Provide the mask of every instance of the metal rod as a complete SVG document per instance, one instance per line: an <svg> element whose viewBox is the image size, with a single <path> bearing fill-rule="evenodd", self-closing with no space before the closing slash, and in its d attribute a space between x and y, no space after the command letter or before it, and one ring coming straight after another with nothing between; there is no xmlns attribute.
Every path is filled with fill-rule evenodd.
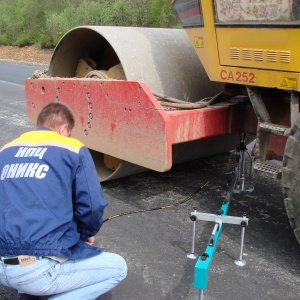
<svg viewBox="0 0 300 300"><path fill-rule="evenodd" d="M204 290L202 289L200 289L199 298L201 300L205 299L204 298Z"/></svg>
<svg viewBox="0 0 300 300"><path fill-rule="evenodd" d="M244 172L245 156L245 150L241 150L241 154L240 167L239 182L240 180L240 188L243 192L244 188L244 185L245 181Z"/></svg>
<svg viewBox="0 0 300 300"><path fill-rule="evenodd" d="M213 246L214 244L214 239L217 231L219 227L219 223L215 223L215 225L213 229L209 243L210 246Z"/></svg>
<svg viewBox="0 0 300 300"><path fill-rule="evenodd" d="M243 191L244 189L244 185L245 179L244 175L245 157L245 153L246 149L245 144L245 135L242 131L240 134L240 149L241 157L239 163L239 189Z"/></svg>
<svg viewBox="0 0 300 300"><path fill-rule="evenodd" d="M195 220L193 220L192 238L192 243L191 252L187 254L187 257L191 259L194 259L198 258L198 254L197 254L193 251L195 251L195 237L196 225L196 221L197 219L195 216ZM197 209L195 206L194 211L194 213L197 213Z"/></svg>
<svg viewBox="0 0 300 300"><path fill-rule="evenodd" d="M192 240L192 248L191 253L194 253L195 245L195 235L196 225L196 221L193 221L193 225Z"/></svg>
<svg viewBox="0 0 300 300"><path fill-rule="evenodd" d="M246 226L243 221L241 225L242 226L241 237L241 241L240 252L239 259L237 260L235 260L235 264L239 266L245 266L247 261L243 260L243 248L244 242L245 226Z"/></svg>
<svg viewBox="0 0 300 300"><path fill-rule="evenodd" d="M231 199L232 195L234 192L235 187L238 179L238 171L236 167L235 168L234 176L229 186L229 190L228 188L225 198L225 202L229 202Z"/></svg>
<svg viewBox="0 0 300 300"><path fill-rule="evenodd" d="M252 192L254 189L254 187L245 183L245 166L246 154L248 154L250 163L250 171L251 173L252 163L251 157L248 152L245 144L245 140L246 134L242 132L240 134L240 147L239 152L240 150L240 156L238 164L238 177L237 181L238 183L234 190L235 193L246 192Z"/></svg>
<svg viewBox="0 0 300 300"><path fill-rule="evenodd" d="M241 243L240 252L239 260L242 260L243 258L243 251L244 239L245 227L242 227L241 239Z"/></svg>
<svg viewBox="0 0 300 300"><path fill-rule="evenodd" d="M243 216L243 217L230 216L226 215L220 215L205 213L201 213L197 212L195 215L193 211L192 216L198 217L197 218L197 220L208 221L214 222L220 224L224 223L228 224L241 225L241 222L245 222L247 226L248 224L248 218Z"/></svg>
<svg viewBox="0 0 300 300"><path fill-rule="evenodd" d="M219 223L216 223L212 232L212 236L216 236L215 235L219 227Z"/></svg>

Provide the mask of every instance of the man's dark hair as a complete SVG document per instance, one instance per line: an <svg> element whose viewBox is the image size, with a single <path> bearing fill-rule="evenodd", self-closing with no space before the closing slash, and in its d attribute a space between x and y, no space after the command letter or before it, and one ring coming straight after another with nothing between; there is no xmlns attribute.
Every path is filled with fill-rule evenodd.
<svg viewBox="0 0 300 300"><path fill-rule="evenodd" d="M37 127L44 126L45 126L53 130L55 130L59 127L65 124L68 124L68 130L72 130L75 124L74 116L71 110L66 104L59 102L52 102L43 107L39 113L36 124L37 124Z"/></svg>

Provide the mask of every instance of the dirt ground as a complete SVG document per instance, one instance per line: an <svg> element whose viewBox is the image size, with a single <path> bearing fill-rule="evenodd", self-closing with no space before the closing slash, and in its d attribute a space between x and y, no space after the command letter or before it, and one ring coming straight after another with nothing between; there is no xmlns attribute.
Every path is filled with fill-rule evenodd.
<svg viewBox="0 0 300 300"><path fill-rule="evenodd" d="M14 47L12 46L0 45L0 60L12 60L17 61L28 62L38 64L49 64L51 59L52 54L54 49L41 49L36 46Z"/></svg>

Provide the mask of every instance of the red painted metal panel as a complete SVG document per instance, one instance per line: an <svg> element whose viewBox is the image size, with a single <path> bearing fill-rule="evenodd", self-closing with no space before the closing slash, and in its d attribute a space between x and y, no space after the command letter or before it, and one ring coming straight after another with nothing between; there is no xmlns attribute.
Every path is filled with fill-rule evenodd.
<svg viewBox="0 0 300 300"><path fill-rule="evenodd" d="M26 84L26 95L29 120L35 121L38 113L45 104L55 100L68 104L75 113L76 125L72 135L80 140L89 148L150 169L162 172L169 170L172 165L172 144L181 143L204 138L234 133L242 130L244 106L235 104L229 105L221 105L202 109L190 110L166 110L162 107L146 85L141 82L69 78L42 78L38 79L27 79Z"/></svg>
<svg viewBox="0 0 300 300"><path fill-rule="evenodd" d="M172 143L179 143L210 137L244 131L243 126L243 121L244 107L239 105L223 105L221 106L208 107L202 109L170 112L169 115L171 119L172 127ZM256 129L254 126L252 131L254 134ZM255 117L254 113L252 117Z"/></svg>
<svg viewBox="0 0 300 300"><path fill-rule="evenodd" d="M169 118L144 83L123 81L104 81L89 79L70 79L51 78L47 79L26 80L26 95L29 120L35 121L38 113L45 104L54 100L58 100L67 104L72 108L76 118L76 125L72 134L90 148L148 168L155 169L162 172L170 169L172 165L172 145L169 140L171 127Z"/></svg>

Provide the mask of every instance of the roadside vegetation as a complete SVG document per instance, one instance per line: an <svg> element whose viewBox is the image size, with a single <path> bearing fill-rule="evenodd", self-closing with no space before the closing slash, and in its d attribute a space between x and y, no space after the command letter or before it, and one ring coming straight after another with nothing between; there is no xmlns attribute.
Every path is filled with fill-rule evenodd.
<svg viewBox="0 0 300 300"><path fill-rule="evenodd" d="M37 45L43 48L51 47L55 46L60 38L69 30L74 27L84 25L128 26L151 27L178 27L178 21L171 4L171 0L50 0L0 0L0 45L11 45L16 46Z"/></svg>

